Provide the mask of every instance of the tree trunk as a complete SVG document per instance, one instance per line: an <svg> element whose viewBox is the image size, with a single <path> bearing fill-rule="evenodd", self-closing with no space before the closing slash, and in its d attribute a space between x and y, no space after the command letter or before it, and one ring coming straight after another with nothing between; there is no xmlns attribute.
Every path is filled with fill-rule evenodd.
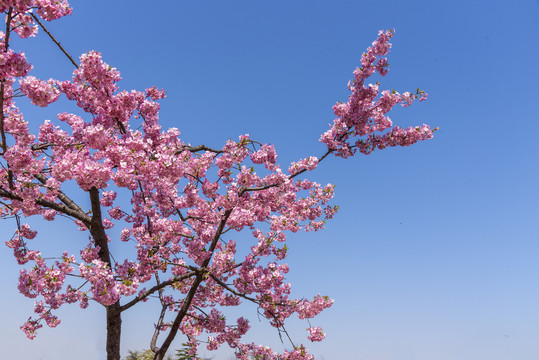
<svg viewBox="0 0 539 360"><path fill-rule="evenodd" d="M112 269L113 267L108 246L108 239L102 222L101 207L99 197L99 190L93 186L89 191L92 210L92 216L91 221L88 225L90 232L96 246L99 247L98 256L104 262ZM106 345L107 355L107 360L120 360L120 350L121 328L122 324L120 306L119 300L114 304L105 307L106 309L107 335Z"/></svg>
<svg viewBox="0 0 539 360"><path fill-rule="evenodd" d="M106 306L107 330L106 348L107 352L107 360L120 360L120 348L121 330L122 322L121 317L120 306L119 302L112 305Z"/></svg>

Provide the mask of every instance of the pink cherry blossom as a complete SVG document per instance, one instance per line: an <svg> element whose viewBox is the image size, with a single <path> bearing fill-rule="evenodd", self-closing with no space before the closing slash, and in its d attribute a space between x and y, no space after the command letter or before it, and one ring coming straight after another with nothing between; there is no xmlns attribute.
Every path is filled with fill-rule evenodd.
<svg viewBox="0 0 539 360"><path fill-rule="evenodd" d="M323 331L321 327L317 327L315 328L311 327L307 329L309 333L308 338L310 341L315 342L322 341L325 337L326 334Z"/></svg>
<svg viewBox="0 0 539 360"><path fill-rule="evenodd" d="M20 88L23 93L30 99L33 104L41 107L45 107L59 98L60 94L59 90L55 87L55 81L51 79L49 81L45 82L37 79L33 76L28 76L20 80Z"/></svg>

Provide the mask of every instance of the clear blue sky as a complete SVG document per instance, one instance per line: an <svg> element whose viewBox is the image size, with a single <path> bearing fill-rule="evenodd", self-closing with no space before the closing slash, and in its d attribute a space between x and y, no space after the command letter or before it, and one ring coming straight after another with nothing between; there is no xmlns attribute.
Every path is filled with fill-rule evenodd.
<svg viewBox="0 0 539 360"><path fill-rule="evenodd" d="M401 91L423 89L431 95L428 101L392 113L393 121L404 126L426 123L440 127L433 140L407 148L394 148L347 160L331 159L310 175L309 179L337 184L335 201L342 210L323 232L290 235L289 278L298 297L323 293L335 298L335 305L311 324L323 326L328 339L308 346L319 360L535 360L539 358L539 190L538 142L539 126L539 0L493 1L234 1L73 1L74 15L51 24L50 29L74 57L93 48L101 52L107 62L121 71L123 89L166 88L169 97L162 102L161 120L165 127L179 127L186 142L216 146L247 132L256 140L275 144L282 166L307 155L319 155L325 148L317 140L333 119L331 108L336 101L348 99L346 85L365 48L371 44L380 29L396 28L388 75L382 79L382 87ZM1 246L0 285L4 292L0 309L0 334L3 358L47 360L76 358L80 360L104 359L104 313L97 305L81 312L75 305L60 312L63 323L56 329L42 328L36 340L30 342L18 328L31 314L33 300L24 298L16 289L18 269L9 249ZM35 76L68 79L73 68L42 32L37 38L26 42L26 55L35 66ZM146 348L154 319L146 314L153 309L148 305L144 313L126 315L123 350ZM35 243L46 249L79 248L87 243L85 234L46 224ZM252 340L280 347L277 333L257 320L255 308L245 308L244 314L256 325ZM34 125L64 109L58 103L47 112L21 109ZM296 339L304 339L307 323L293 321L290 327ZM5 241L10 238L14 223L0 222ZM215 360L228 359L221 353Z"/></svg>

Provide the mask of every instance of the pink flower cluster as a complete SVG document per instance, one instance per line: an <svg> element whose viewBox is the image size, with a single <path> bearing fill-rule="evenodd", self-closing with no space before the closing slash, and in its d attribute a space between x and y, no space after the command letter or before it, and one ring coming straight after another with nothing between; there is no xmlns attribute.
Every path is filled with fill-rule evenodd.
<svg viewBox="0 0 539 360"><path fill-rule="evenodd" d="M79 264L79 272L81 276L90 282L91 286L91 291L95 300L104 305L110 305L115 303L119 299L121 295L118 290L112 271L104 262L98 259L94 259L90 264Z"/></svg>
<svg viewBox="0 0 539 360"><path fill-rule="evenodd" d="M21 92L27 96L31 100L32 104L42 107L45 107L54 102L59 98L60 94L59 90L56 87L55 81L51 79L46 82L35 78L34 76L28 76L20 80L20 88Z"/></svg>
<svg viewBox="0 0 539 360"><path fill-rule="evenodd" d="M347 103L338 103L333 107L334 113L338 117L328 131L321 135L320 141L326 144L329 151L333 152L338 156L346 158L355 154L357 150L364 154L368 154L377 149L382 149L388 146L409 146L421 140L431 139L435 130L426 125L420 128L414 127L402 129L397 126L393 127L393 123L386 114L396 105L410 106L417 97L422 101L428 97L424 91L418 89L414 95L407 91L402 95L395 91L389 91L385 90L380 93L378 84L365 85L365 81L376 72L385 77L388 71L388 61L383 56L387 55L391 47L389 41L394 34L394 30L380 31L378 38L361 58L362 67L354 70L354 80L349 84L349 88L352 93Z"/></svg>
<svg viewBox="0 0 539 360"><path fill-rule="evenodd" d="M302 172L306 170L314 170L318 164L318 160L315 156L311 156L309 157L301 160L297 162L293 162L289 168L288 169L289 173L292 175Z"/></svg>
<svg viewBox="0 0 539 360"><path fill-rule="evenodd" d="M271 348L258 345L252 343L250 344L240 344L236 353L237 359L244 360L256 359L275 360L314 360L314 356L308 353L308 350L302 345L296 348L291 351L285 351L281 354L274 352Z"/></svg>
<svg viewBox="0 0 539 360"><path fill-rule="evenodd" d="M27 14L21 13L16 15L13 19L12 25L15 31L21 38L25 38L32 37L36 36L38 29L37 25L35 25L32 17Z"/></svg>
<svg viewBox="0 0 539 360"><path fill-rule="evenodd" d="M166 91L162 89L161 90L157 89L154 85L154 87L146 89L146 95L150 97L153 100L157 100L162 99L166 97Z"/></svg>
<svg viewBox="0 0 539 360"><path fill-rule="evenodd" d="M30 12L32 8L37 8L40 16L49 21L57 19L63 16L71 14L72 11L69 7L69 3L65 0L0 0L0 12L6 12L11 8L14 13L26 13ZM45 17L44 14L48 14Z"/></svg>
<svg viewBox="0 0 539 360"><path fill-rule="evenodd" d="M64 16L70 15L72 13L72 9L69 4L67 0L35 0L35 4L37 7L37 12L44 20L50 21L58 19Z"/></svg>
<svg viewBox="0 0 539 360"><path fill-rule="evenodd" d="M3 45L3 40L1 44L0 57L0 78L9 79L15 77L21 77L26 76L29 71L31 70L32 66L28 63L24 54L20 52L17 53L10 49L6 51ZM4 39L4 34L0 31L0 38Z"/></svg>
<svg viewBox="0 0 539 360"><path fill-rule="evenodd" d="M325 337L326 334L323 331L321 327L315 327L317 328L311 327L307 329L309 333L308 338L310 341L315 342L322 341Z"/></svg>
<svg viewBox="0 0 539 360"><path fill-rule="evenodd" d="M296 311L300 319L309 319L314 317L318 314L325 309L330 307L333 303L335 301L326 296L317 295L313 301L301 300L296 306Z"/></svg>
<svg viewBox="0 0 539 360"><path fill-rule="evenodd" d="M44 300L35 303L34 311L39 317L35 319L30 318L21 328L30 339L34 339L36 330L42 327L41 321L45 321L49 327L56 327L61 321L51 312L66 303L80 302L80 307L85 308L88 300L85 293L74 289L69 285L62 292L67 275L72 273L74 269L71 265L75 260L74 256L68 256L66 252L63 253L61 261L56 261L54 265L49 268L39 252L35 251L18 251L14 249L15 254L18 258L19 263L25 263L32 260L35 264L31 271L21 270L20 272L18 290L27 297L34 298L41 296ZM7 245L12 247L13 243ZM21 245L20 241L17 245Z"/></svg>

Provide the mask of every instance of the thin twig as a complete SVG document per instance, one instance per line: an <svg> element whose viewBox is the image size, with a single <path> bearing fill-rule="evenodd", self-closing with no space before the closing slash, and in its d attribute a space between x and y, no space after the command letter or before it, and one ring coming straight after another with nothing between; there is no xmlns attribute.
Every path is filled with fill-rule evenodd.
<svg viewBox="0 0 539 360"><path fill-rule="evenodd" d="M1 79L0 90L0 129L2 144L2 151L1 155L5 155L8 149L6 137L5 132L5 120L4 107L5 83L4 83L6 79ZM6 29L4 39L4 46L6 53L8 50L10 33L11 29L12 14L13 8L10 8L6 16ZM9 163L8 166L8 182L10 190L12 191L14 190L13 177L13 172L9 168Z"/></svg>
<svg viewBox="0 0 539 360"><path fill-rule="evenodd" d="M201 151L203 150L212 152L218 154L223 153L223 151L210 148L204 145L201 145L193 147L188 145L183 145L180 150L176 151L176 153L174 154L178 155L182 153L184 151L196 152Z"/></svg>
<svg viewBox="0 0 539 360"><path fill-rule="evenodd" d="M151 340L150 344L150 348L154 353L158 351L160 349L156 346L156 342L163 324L163 322L166 312L168 306L169 305L165 303L163 296L163 288L158 289L159 299L162 306L162 309ZM161 283L157 272L155 276L158 287Z"/></svg>
<svg viewBox="0 0 539 360"><path fill-rule="evenodd" d="M73 59L62 46L54 37L48 30L34 13L30 13L30 14L33 18L41 27L59 48L68 58L71 62L76 68L79 68L78 64L73 60Z"/></svg>
<svg viewBox="0 0 539 360"><path fill-rule="evenodd" d="M121 305L120 311L122 312L128 309L155 292L165 287L173 284L180 281L191 277L197 274L197 272L193 271L188 273L187 273L180 276L176 276L169 280L162 282L159 284L144 292L134 299L122 306Z"/></svg>
<svg viewBox="0 0 539 360"><path fill-rule="evenodd" d="M217 283L222 287L224 288L236 296L241 297L243 298L259 305L261 300L256 299L243 294L236 291L232 288L230 287L222 281L216 276L210 272L208 272L208 275Z"/></svg>
<svg viewBox="0 0 539 360"><path fill-rule="evenodd" d="M60 190L58 190L58 194L57 196L59 200L63 202L66 206L75 211L78 211L81 217L84 217L85 214L81 207L77 204ZM43 184L46 185L48 179L44 175L39 173L40 174L36 174L33 176Z"/></svg>

